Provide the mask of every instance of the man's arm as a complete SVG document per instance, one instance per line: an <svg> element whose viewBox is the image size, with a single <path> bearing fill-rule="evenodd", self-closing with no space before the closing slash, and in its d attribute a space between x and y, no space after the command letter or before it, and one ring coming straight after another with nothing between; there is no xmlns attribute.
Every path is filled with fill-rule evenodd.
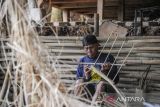
<svg viewBox="0 0 160 107"><path fill-rule="evenodd" d="M111 65L110 63L114 63L114 59L115 60L113 56L111 55L109 55L109 60L108 61L109 63L103 65L102 64L102 69L100 70L112 80L114 79L114 83L117 84L119 80L119 75L117 74L118 70L117 72L117 66L115 65ZM108 73L109 73L109 74L108 75ZM116 77L115 78L115 76L116 76Z"/></svg>
<svg viewBox="0 0 160 107"><path fill-rule="evenodd" d="M83 73L83 65L81 64L80 63L84 62L83 61L83 57L79 60L79 64L78 63L76 74L76 79L79 80L77 79L82 79L84 74Z"/></svg>
<svg viewBox="0 0 160 107"><path fill-rule="evenodd" d="M119 81L119 74L117 74L118 70L117 71L117 66L115 65L112 65L110 69L110 72L108 76L109 76L109 78L113 80L114 78L114 82L116 85ZM110 63L111 63L114 64L113 63L116 64L116 63L115 59L111 54L109 58L110 58ZM116 77L115 78L115 76L116 76ZM115 63L114 63L114 62L115 62Z"/></svg>
<svg viewBox="0 0 160 107"><path fill-rule="evenodd" d="M109 74L108 77L114 81L114 82L116 85L119 81L119 74L117 74L117 66L113 65L110 69L111 69ZM116 77L115 78L115 76L116 76ZM113 79L114 79L115 80L113 80Z"/></svg>
<svg viewBox="0 0 160 107"><path fill-rule="evenodd" d="M83 79L85 81L89 81L91 77L90 74L91 76L91 71L89 67L81 64L79 64L77 68L76 77L77 81L79 79ZM83 59L80 59L80 62L84 62Z"/></svg>

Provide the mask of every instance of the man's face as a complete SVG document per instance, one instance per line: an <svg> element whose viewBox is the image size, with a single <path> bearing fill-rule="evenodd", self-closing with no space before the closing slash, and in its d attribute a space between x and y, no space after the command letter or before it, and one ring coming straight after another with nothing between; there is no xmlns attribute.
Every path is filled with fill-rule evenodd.
<svg viewBox="0 0 160 107"><path fill-rule="evenodd" d="M93 44L84 46L84 47L85 52L89 57L94 58L97 56L98 52L98 43Z"/></svg>

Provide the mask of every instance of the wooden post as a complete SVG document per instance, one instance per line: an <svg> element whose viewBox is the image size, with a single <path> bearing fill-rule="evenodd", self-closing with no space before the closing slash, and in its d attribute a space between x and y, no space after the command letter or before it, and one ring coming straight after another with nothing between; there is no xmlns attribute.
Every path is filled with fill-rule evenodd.
<svg viewBox="0 0 160 107"><path fill-rule="evenodd" d="M51 22L55 22L58 21L58 22L63 20L62 17L62 11L60 9L53 7L52 6L51 18Z"/></svg>
<svg viewBox="0 0 160 107"><path fill-rule="evenodd" d="M104 0L97 0L97 12L99 15L99 20L101 21L103 18L103 9L104 3L103 5Z"/></svg>
<svg viewBox="0 0 160 107"><path fill-rule="evenodd" d="M94 34L95 36L99 36L99 14L95 13L94 16Z"/></svg>
<svg viewBox="0 0 160 107"><path fill-rule="evenodd" d="M119 4L118 15L118 20L123 21L124 21L125 11L125 0L119 0Z"/></svg>
<svg viewBox="0 0 160 107"><path fill-rule="evenodd" d="M143 30L142 32L143 28L143 12L144 11L140 10L140 36L143 36Z"/></svg>
<svg viewBox="0 0 160 107"><path fill-rule="evenodd" d="M138 11L136 10L135 9L135 13L134 22L134 36L137 36L137 15Z"/></svg>
<svg viewBox="0 0 160 107"><path fill-rule="evenodd" d="M68 10L67 10L63 10L63 22L68 22L69 20L69 15L70 17L69 12Z"/></svg>

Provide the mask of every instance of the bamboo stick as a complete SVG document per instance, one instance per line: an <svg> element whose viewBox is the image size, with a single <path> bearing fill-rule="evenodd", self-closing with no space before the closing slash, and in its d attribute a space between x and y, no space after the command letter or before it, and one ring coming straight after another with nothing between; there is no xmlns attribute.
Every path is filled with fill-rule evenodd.
<svg viewBox="0 0 160 107"><path fill-rule="evenodd" d="M158 65L160 64L160 60L127 60L126 59L125 64L145 64ZM122 59L121 61L117 61L117 63L119 63L123 62Z"/></svg>
<svg viewBox="0 0 160 107"><path fill-rule="evenodd" d="M63 50L55 49L48 49L49 52L58 53L69 53L73 54L71 53L76 54L76 53L79 54L84 54L84 50L72 50L64 49L66 50L62 49ZM131 53L133 54L134 52L134 54L139 52L140 53L144 53L144 50L137 50L133 49ZM152 53L154 51L155 52L159 52L159 51L158 47L156 51L155 49L153 50L154 49L147 50L148 53ZM124 49L119 53L123 54L121 53L125 54L123 53L128 53L129 49ZM118 50L111 50L111 53L118 53ZM109 52L109 50L105 50L102 52L107 53ZM142 47L142 49L143 49L143 48Z"/></svg>
<svg viewBox="0 0 160 107"><path fill-rule="evenodd" d="M160 58L160 54L156 53L138 53L135 55L140 56L152 58Z"/></svg>
<svg viewBox="0 0 160 107"><path fill-rule="evenodd" d="M78 48L83 49L82 44L80 43L73 43L75 42L71 43L66 43L68 42L57 44L59 43L52 43L54 42L50 43L46 42L48 43L43 43L49 48L54 48L58 47L61 48L59 47L70 48ZM156 47L160 46L160 44L158 43L145 44L147 43L143 44L144 43L137 43L137 45L136 43L134 47L136 48L149 47L155 47L156 45ZM117 42L115 43L113 48L120 48L120 47L122 43L123 42ZM125 43L123 47L124 48L129 48L134 44L129 43ZM112 45L112 43L107 43L107 44L104 49L110 48ZM101 46L99 47L100 51L104 45L104 43L100 43Z"/></svg>
<svg viewBox="0 0 160 107"><path fill-rule="evenodd" d="M69 36L71 37L63 36L59 36L58 38L54 36L40 36L40 38L45 39L57 39L62 40L60 39L65 40L82 40L83 37ZM134 40L138 39L136 40L143 39L159 39L159 37L157 36L134 36L130 37L118 37L118 39L122 40L126 40L124 39L129 40ZM100 36L96 38L99 40L103 40L103 41L107 40L107 37L102 37ZM112 40L116 37L111 37L111 41Z"/></svg>

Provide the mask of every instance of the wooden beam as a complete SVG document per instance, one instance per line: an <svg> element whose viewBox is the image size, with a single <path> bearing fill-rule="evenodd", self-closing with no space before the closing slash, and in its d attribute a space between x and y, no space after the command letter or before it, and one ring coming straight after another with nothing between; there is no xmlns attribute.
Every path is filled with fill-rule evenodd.
<svg viewBox="0 0 160 107"><path fill-rule="evenodd" d="M96 4L97 0L52 0L52 3L55 4L68 3L91 3L95 2Z"/></svg>
<svg viewBox="0 0 160 107"><path fill-rule="evenodd" d="M96 6L95 8L83 8L69 9L69 10L75 13L77 13L85 15L92 15L97 12L96 10Z"/></svg>
<svg viewBox="0 0 160 107"><path fill-rule="evenodd" d="M103 5L104 0L97 0L97 12L99 15L99 20L102 20L103 18L103 11L104 3Z"/></svg>
<svg viewBox="0 0 160 107"><path fill-rule="evenodd" d="M53 6L57 6L62 9L69 9L82 8L87 8L96 7L96 3L76 3L72 2L74 3L70 3L58 4L59 5L52 4Z"/></svg>
<svg viewBox="0 0 160 107"><path fill-rule="evenodd" d="M63 10L63 22L68 22L69 20L69 18L70 14L68 10Z"/></svg>
<svg viewBox="0 0 160 107"><path fill-rule="evenodd" d="M94 16L94 34L95 36L99 36L99 14L95 13Z"/></svg>
<svg viewBox="0 0 160 107"><path fill-rule="evenodd" d="M118 15L118 20L123 21L124 21L125 11L125 0L119 0L119 4Z"/></svg>
<svg viewBox="0 0 160 107"><path fill-rule="evenodd" d="M81 8L69 9L69 11L76 12L88 12L86 13L91 12L91 13L94 12L96 13L97 11L96 12L96 7L90 7L92 8L87 7L89 8Z"/></svg>
<svg viewBox="0 0 160 107"><path fill-rule="evenodd" d="M70 2L64 3L65 2L61 3L58 3L60 4L52 2L52 5L59 7L66 7L70 8L68 7L72 8L72 6L77 5L79 5L83 7L87 5L90 7L92 6L93 7L97 7L97 2L78 2L80 3L76 2L72 2L68 3ZM108 2L103 4L105 8L106 5L106 7L109 6L119 6L119 2L117 1L108 1Z"/></svg>

